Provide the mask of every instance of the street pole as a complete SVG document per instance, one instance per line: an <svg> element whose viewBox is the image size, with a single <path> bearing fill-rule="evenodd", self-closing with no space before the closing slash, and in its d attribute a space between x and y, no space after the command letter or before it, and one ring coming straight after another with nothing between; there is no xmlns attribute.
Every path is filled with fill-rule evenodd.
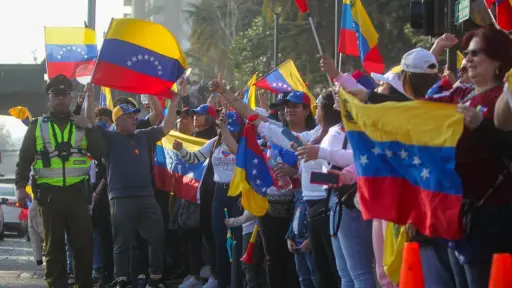
<svg viewBox="0 0 512 288"><path fill-rule="evenodd" d="M94 30L95 30L96 11L96 0L88 0L88 14L87 21L88 27Z"/></svg>
<svg viewBox="0 0 512 288"><path fill-rule="evenodd" d="M450 34L455 34L456 27L454 21L455 23L455 13L454 8L455 5L454 0L447 0L447 21L448 29L447 29ZM456 48L449 48L447 54L447 60L448 70L454 72L454 73L458 70L457 63L457 55Z"/></svg>
<svg viewBox="0 0 512 288"><path fill-rule="evenodd" d="M278 67L279 63L278 64L279 58L278 60L279 46L278 48L279 42L278 38L279 28L279 12L274 11L274 68Z"/></svg>

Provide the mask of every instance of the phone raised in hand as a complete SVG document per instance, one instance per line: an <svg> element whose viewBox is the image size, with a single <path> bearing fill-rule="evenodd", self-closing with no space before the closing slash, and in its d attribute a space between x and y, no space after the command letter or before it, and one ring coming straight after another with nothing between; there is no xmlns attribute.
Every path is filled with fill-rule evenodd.
<svg viewBox="0 0 512 288"><path fill-rule="evenodd" d="M331 185L338 185L340 181L340 178L338 174L328 173L318 172L314 172L313 170L310 175L310 183L312 184L325 185L333 184Z"/></svg>
<svg viewBox="0 0 512 288"><path fill-rule="evenodd" d="M305 146L304 145L300 139L295 135L287 128L283 128L281 131L282 135L289 141L296 144L299 147Z"/></svg>

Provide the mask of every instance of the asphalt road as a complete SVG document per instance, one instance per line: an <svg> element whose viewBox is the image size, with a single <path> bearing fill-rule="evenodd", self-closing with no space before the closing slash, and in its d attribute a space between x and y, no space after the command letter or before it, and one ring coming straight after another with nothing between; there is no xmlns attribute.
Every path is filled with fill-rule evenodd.
<svg viewBox="0 0 512 288"><path fill-rule="evenodd" d="M0 287L6 287L13 288L18 287L33 288L46 287L44 280L43 282L44 272L44 267L37 267L32 255L32 251L30 243L25 240L25 238L19 238L12 234L6 233L5 240L0 241Z"/></svg>

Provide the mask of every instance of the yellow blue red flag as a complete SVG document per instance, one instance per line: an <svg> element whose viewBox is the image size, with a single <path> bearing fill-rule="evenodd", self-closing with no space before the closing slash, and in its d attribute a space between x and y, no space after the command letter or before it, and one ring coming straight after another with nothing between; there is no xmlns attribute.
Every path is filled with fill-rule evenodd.
<svg viewBox="0 0 512 288"><path fill-rule="evenodd" d="M274 179L263 154L258 144L256 136L256 127L249 122L257 120L257 115L250 116L241 136L238 146L238 152L236 158L236 165L228 193L228 196L236 196L242 193L241 201L244 209L256 216L264 216L268 209L268 201L266 197L267 190L271 187L275 186Z"/></svg>
<svg viewBox="0 0 512 288"><path fill-rule="evenodd" d="M96 35L95 31L89 28L77 27L45 27L45 46L46 54L47 74L50 79L59 74L63 74L70 78L75 78L77 69L83 65L94 65L98 54L96 42Z"/></svg>
<svg viewBox="0 0 512 288"><path fill-rule="evenodd" d="M16 106L18 107L13 107L8 110L10 111L8 111L10 115L20 120L21 120L27 127L32 119L32 116L28 109L28 108L21 106Z"/></svg>
<svg viewBox="0 0 512 288"><path fill-rule="evenodd" d="M441 237L447 239L458 239L461 235L459 213L462 201L462 183L455 169L455 157L456 145L463 131L463 115L457 112L455 105L416 100L402 103L388 103L372 105L360 103L357 99L340 89L339 93L342 106L343 123L354 154L354 160L358 176L358 189L363 217L381 219L403 225L411 222L421 233L430 237Z"/></svg>
<svg viewBox="0 0 512 288"><path fill-rule="evenodd" d="M171 131L162 141L157 143L155 151L155 157L153 167L155 183L156 187L161 190L172 192L179 198L196 203L200 202L200 195L199 190L208 162L207 161L194 164L185 163L181 158L177 151L173 150L172 145L175 139L182 142L184 148L191 152L196 151L204 145L207 141L203 139L196 138L185 135L175 131Z"/></svg>
<svg viewBox="0 0 512 288"><path fill-rule="evenodd" d="M183 74L188 67L185 57L175 37L162 25L137 19L113 19L108 30L97 61L92 79L93 84L133 93L160 96L168 98L172 97L171 89L174 84Z"/></svg>
<svg viewBox="0 0 512 288"><path fill-rule="evenodd" d="M377 46L379 37L369 17L360 0L343 0L340 34L338 46L338 52L343 54L355 56L360 56L363 66L367 72L372 72L382 74L385 69L385 65Z"/></svg>
<svg viewBox="0 0 512 288"><path fill-rule="evenodd" d="M294 90L305 92L310 98L310 103L315 103L316 101L301 77L293 61L289 59L273 70L255 82L254 85L255 86L278 94L286 92L290 92ZM312 113L315 114L315 109L311 106Z"/></svg>
<svg viewBox="0 0 512 288"><path fill-rule="evenodd" d="M248 103L253 110L256 106L256 88L253 84L256 82L257 78L257 73L255 73L248 83L247 86L244 91L244 102Z"/></svg>

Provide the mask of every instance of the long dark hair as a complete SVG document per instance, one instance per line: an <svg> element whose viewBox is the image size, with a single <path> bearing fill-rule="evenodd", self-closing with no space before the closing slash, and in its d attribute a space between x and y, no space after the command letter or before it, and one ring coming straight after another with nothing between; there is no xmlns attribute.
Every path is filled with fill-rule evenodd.
<svg viewBox="0 0 512 288"><path fill-rule="evenodd" d="M334 96L331 90L325 90L320 96L320 102L316 104L320 106L323 112L323 118L324 123L321 132L310 144L316 145L320 144L320 143L327 134L330 128L341 123L341 116L340 112L334 109Z"/></svg>
<svg viewBox="0 0 512 288"><path fill-rule="evenodd" d="M315 129L315 128L317 125L317 124L313 115L310 111L306 118L305 121L306 122L305 127L306 131L309 131ZM311 108L310 106L306 104L302 104L303 108L304 109L308 109L310 110ZM289 125L285 118L283 125L284 127L289 128Z"/></svg>

